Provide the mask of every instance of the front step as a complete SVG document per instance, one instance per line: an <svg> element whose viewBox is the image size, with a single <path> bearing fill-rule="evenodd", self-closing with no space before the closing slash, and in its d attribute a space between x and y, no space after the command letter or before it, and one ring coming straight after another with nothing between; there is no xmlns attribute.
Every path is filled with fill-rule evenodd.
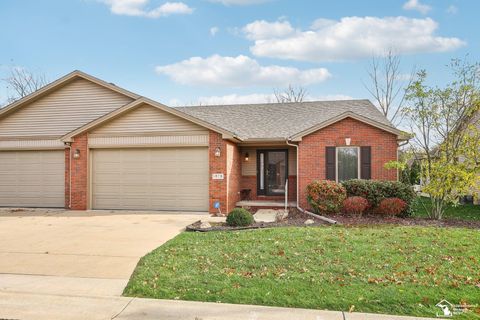
<svg viewBox="0 0 480 320"><path fill-rule="evenodd" d="M283 208L285 207L285 203L284 201L266 200L244 200L236 203L237 208L238 207L253 207L274 208ZM287 203L288 208L289 207L296 207L296 204L297 205L295 201L291 201Z"/></svg>

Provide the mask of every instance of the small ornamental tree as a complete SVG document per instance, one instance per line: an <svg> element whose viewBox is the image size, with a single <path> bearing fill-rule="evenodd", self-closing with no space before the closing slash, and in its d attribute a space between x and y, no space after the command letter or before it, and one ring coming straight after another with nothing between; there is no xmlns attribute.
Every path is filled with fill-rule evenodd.
<svg viewBox="0 0 480 320"><path fill-rule="evenodd" d="M426 86L427 73L423 71L419 72L416 79L407 90L407 99L408 105L404 110L405 119L415 137L410 141L416 153L416 159L421 159L422 191L429 194L432 204L429 216L435 219L442 219L447 203L456 204L461 196L467 194L479 185L480 167L480 135L479 131L480 123L480 65L458 60L453 60L450 66L456 79L444 88Z"/></svg>
<svg viewBox="0 0 480 320"><path fill-rule="evenodd" d="M317 213L336 213L340 211L342 204L346 197L346 191L344 187L340 184L333 181L327 180L322 180L320 181L314 181L309 184L306 189L307 195L307 200L313 210Z"/></svg>

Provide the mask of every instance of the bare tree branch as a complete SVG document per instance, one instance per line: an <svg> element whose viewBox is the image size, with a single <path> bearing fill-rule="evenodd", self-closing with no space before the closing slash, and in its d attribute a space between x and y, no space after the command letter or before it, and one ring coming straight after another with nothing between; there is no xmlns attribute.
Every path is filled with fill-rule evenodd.
<svg viewBox="0 0 480 320"><path fill-rule="evenodd" d="M2 80L6 83L7 89L9 92L8 103L11 103L28 95L36 91L48 83L44 74L37 74L30 71L24 68L12 67L8 76Z"/></svg>
<svg viewBox="0 0 480 320"><path fill-rule="evenodd" d="M403 115L401 111L404 105L406 90L412 83L415 73L415 67L408 76L401 73L401 60L399 56L395 54L391 48L386 53L384 57L373 56L368 73L370 80L370 85L365 85L365 87L371 95L381 111L393 124L397 125L402 121Z"/></svg>
<svg viewBox="0 0 480 320"><path fill-rule="evenodd" d="M274 90L274 95L277 102L278 103L298 102L302 102L307 94L307 90L301 86L295 87L291 85L289 85L289 86L282 91L281 91L277 89Z"/></svg>

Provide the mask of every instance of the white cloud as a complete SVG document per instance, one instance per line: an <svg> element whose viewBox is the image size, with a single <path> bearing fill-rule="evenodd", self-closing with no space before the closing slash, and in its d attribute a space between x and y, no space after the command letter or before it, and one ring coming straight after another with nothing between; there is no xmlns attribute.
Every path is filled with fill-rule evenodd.
<svg viewBox="0 0 480 320"><path fill-rule="evenodd" d="M431 9L431 7L429 5L423 4L419 1L421 0L409 0L403 5L403 9L408 10L415 10L423 14L427 14Z"/></svg>
<svg viewBox="0 0 480 320"><path fill-rule="evenodd" d="M251 40L257 40L273 38L281 38L290 35L295 31L292 27L288 21L279 21L271 23L264 20L258 20L246 25L242 30L246 35L247 38Z"/></svg>
<svg viewBox="0 0 480 320"><path fill-rule="evenodd" d="M150 0L99 0L108 5L112 13L119 15L135 16L153 18L157 18L171 15L176 14L191 14L194 10L182 2L167 2L158 7L151 9L147 8L148 3L149 5Z"/></svg>
<svg viewBox="0 0 480 320"><path fill-rule="evenodd" d="M454 5L450 5L446 10L447 13L452 14L457 14L458 12L458 7L457 7Z"/></svg>
<svg viewBox="0 0 480 320"><path fill-rule="evenodd" d="M210 2L216 3L220 3L227 6L234 5L252 5L259 4L271 1L273 0L210 0Z"/></svg>
<svg viewBox="0 0 480 320"><path fill-rule="evenodd" d="M215 55L206 58L198 57L193 57L174 64L156 67L157 73L166 75L176 82L181 84L196 85L231 86L235 87L258 86L283 86L291 83L295 85L306 85L321 82L327 79L331 76L328 70L324 68L318 68L301 70L297 68L280 66L276 65L262 66L255 60L249 57L242 55L235 57Z"/></svg>
<svg viewBox="0 0 480 320"><path fill-rule="evenodd" d="M254 45L250 47L251 52L257 56L306 61L327 61L348 60L369 57L373 54L382 54L389 48L393 48L399 54L406 54L432 52L443 52L453 50L465 45L465 42L458 38L452 37L442 37L434 34L439 24L430 18L416 19L398 16L381 18L375 17L345 17L338 21L324 20L316 20L310 30L303 31L299 30L282 38L274 37L255 40ZM266 30L270 28L263 23Z"/></svg>
<svg viewBox="0 0 480 320"><path fill-rule="evenodd" d="M337 23L336 20L327 19L321 18L317 19L316 19L312 24L310 28L313 30L317 30L322 29L328 27Z"/></svg>
<svg viewBox="0 0 480 320"><path fill-rule="evenodd" d="M210 30L210 34L211 36L215 36L219 31L219 28L215 26L216 27L211 27Z"/></svg>

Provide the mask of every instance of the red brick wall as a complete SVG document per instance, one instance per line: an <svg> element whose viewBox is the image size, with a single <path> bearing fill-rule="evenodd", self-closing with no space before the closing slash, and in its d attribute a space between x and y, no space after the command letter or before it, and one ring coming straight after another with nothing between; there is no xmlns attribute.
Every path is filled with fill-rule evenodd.
<svg viewBox="0 0 480 320"><path fill-rule="evenodd" d="M231 142L226 142L227 150L227 204L226 208L229 213L234 207L235 209L236 204L240 199L240 193L241 171L241 158L240 151L237 145Z"/></svg>
<svg viewBox="0 0 480 320"><path fill-rule="evenodd" d="M226 169L227 162L226 141L222 139L221 134L211 131L210 130L209 137L209 207L210 212L215 213L219 211L214 208L214 203L219 200L220 204L220 208L224 214L227 210L227 184ZM212 180L212 173L223 173L225 176L223 180ZM220 147L221 153L220 157L215 157L215 149Z"/></svg>
<svg viewBox="0 0 480 320"><path fill-rule="evenodd" d="M299 143L299 195L300 207L307 208L307 204L305 190L307 184L314 180L318 180L325 179L326 170L325 165L325 148L328 146L345 146L345 138L351 138L351 146L371 146L372 170L372 179L381 180L397 180L397 171L384 169L384 164L389 161L397 159L397 140L395 135L369 125L351 118L347 118L331 125L316 132L304 137Z"/></svg>
<svg viewBox="0 0 480 320"><path fill-rule="evenodd" d="M69 158L69 149L65 149L65 159L66 163L65 178L66 185L65 190L66 207L69 207L70 193L71 191L71 209L76 210L86 210L88 198L87 199L88 167L88 139L87 134L75 137L74 141L71 146L72 152L72 168L68 167L70 163ZM80 150L80 158L76 159L73 158L73 154L76 149ZM69 190L70 174L71 169L71 190Z"/></svg>
<svg viewBox="0 0 480 320"><path fill-rule="evenodd" d="M65 152L65 173L64 171L65 177L65 208L68 209L70 205L70 149L66 147Z"/></svg>

